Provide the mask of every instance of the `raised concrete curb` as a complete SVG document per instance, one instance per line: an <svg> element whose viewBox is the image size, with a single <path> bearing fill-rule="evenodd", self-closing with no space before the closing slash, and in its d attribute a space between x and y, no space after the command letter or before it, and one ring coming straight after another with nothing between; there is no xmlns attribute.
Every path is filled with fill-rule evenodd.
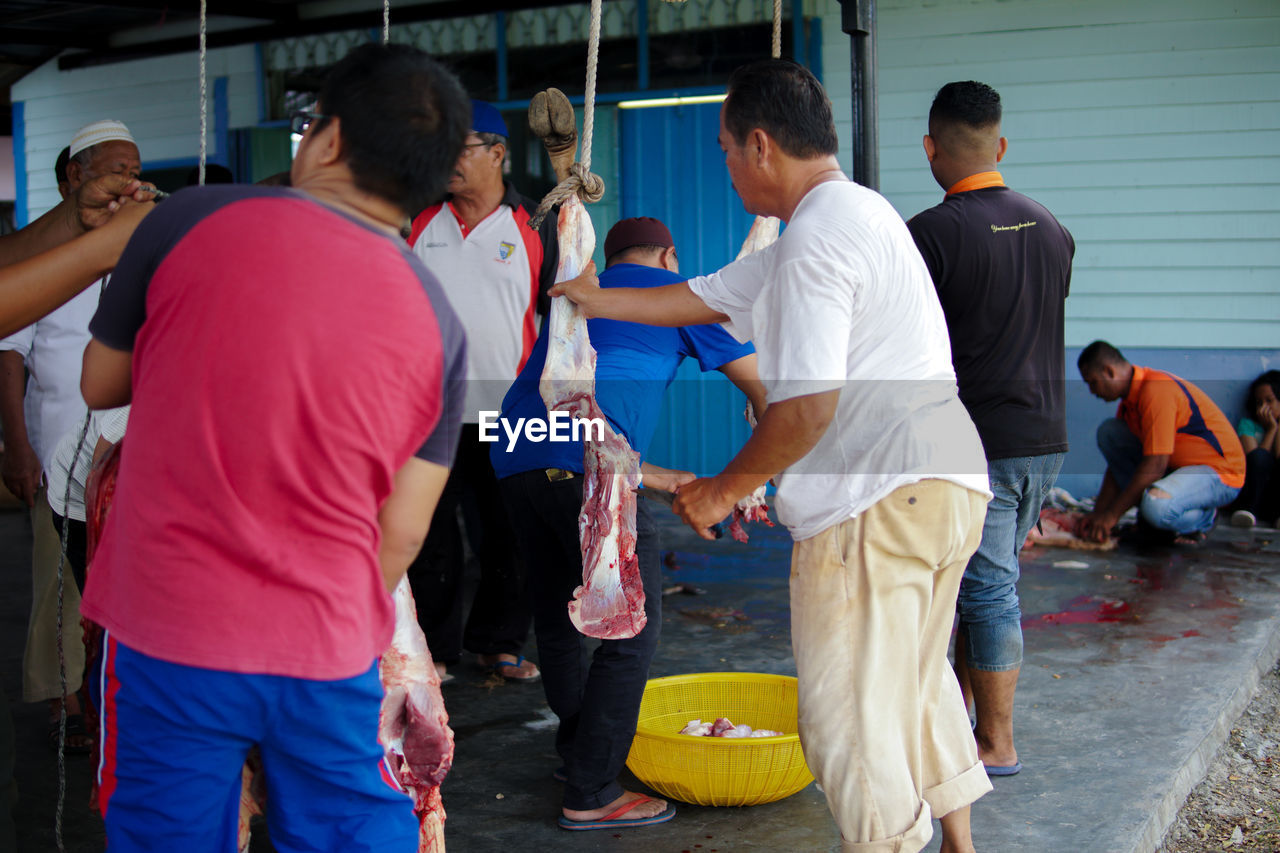
<svg viewBox="0 0 1280 853"><path fill-rule="evenodd" d="M1134 853L1148 853L1158 850L1190 793L1206 776L1209 768L1220 747L1225 743L1234 724L1241 716L1257 691L1260 681L1280 660L1280 618L1271 623L1269 636L1261 651L1256 655L1243 680L1222 705L1217 716L1201 741L1191 752L1172 780L1169 789L1154 810L1130 849Z"/></svg>

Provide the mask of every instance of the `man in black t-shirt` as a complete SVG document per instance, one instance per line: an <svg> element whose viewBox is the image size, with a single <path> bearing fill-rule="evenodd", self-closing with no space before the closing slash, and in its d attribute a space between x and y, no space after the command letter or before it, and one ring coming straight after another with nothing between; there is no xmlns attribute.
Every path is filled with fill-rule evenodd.
<svg viewBox="0 0 1280 853"><path fill-rule="evenodd" d="M983 83L951 82L936 93L923 146L934 177L947 194L943 202L909 220L908 226L932 275L947 321L960 394L982 438L994 497L989 505L981 545L968 564L959 595L960 624L956 644L956 670L967 700L975 704L977 749L990 775L1012 775L1022 769L1013 743L1012 712L1023 647L1017 591L1019 551L1059 471L1066 451L1063 318L1074 250L1073 238L1045 207L1005 186L996 166L1008 148L1000 132L1000 95Z"/></svg>

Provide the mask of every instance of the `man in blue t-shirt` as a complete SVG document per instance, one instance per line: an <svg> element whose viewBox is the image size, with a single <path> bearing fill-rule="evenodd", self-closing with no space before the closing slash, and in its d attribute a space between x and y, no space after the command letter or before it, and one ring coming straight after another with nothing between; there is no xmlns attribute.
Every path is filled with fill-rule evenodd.
<svg viewBox="0 0 1280 853"><path fill-rule="evenodd" d="M525 432L509 437L521 419L546 422L548 412L537 388L548 350L548 322L543 328L528 360L502 403L503 429L490 422L491 456L518 543L526 559L539 659L547 701L560 720L555 744L564 764L554 775L565 782L561 826L567 829L599 829L660 823L675 815L665 802L623 790L617 781L633 739L641 698L660 630L661 583L656 532L646 501L637 501L636 548L645 596L646 627L633 639L602 641L587 672L580 667L584 638L570 621L567 605L583 577L577 520L582 503L583 441L529 441ZM704 371L719 370L746 393L757 413L764 412L765 393L757 375L754 347L739 343L717 324L667 329L609 319L588 320L590 340L597 353L595 390L599 406L613 427L641 457L643 481L647 487L673 492L695 478L692 473L661 468L644 461L661 409L664 394L684 357L695 357ZM601 287L657 287L682 281L671 233L660 221L648 217L622 220L611 229L605 240L606 269L599 277Z"/></svg>

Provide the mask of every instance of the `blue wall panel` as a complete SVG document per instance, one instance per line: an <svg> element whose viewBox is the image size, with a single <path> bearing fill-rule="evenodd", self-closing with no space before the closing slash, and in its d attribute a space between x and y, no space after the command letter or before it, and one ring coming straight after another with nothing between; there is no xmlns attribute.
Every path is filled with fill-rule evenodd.
<svg viewBox="0 0 1280 853"><path fill-rule="evenodd" d="M619 110L619 141L621 170L620 217L652 216L662 220L672 230L683 274L693 275L714 271L734 259L754 219L744 210L728 178L717 139L719 127L719 103L673 107ZM696 362L687 360L667 393L664 410L646 461L659 465L691 470L701 475L716 474L740 448L750 433L742 414L746 398L719 373L702 374Z"/></svg>
<svg viewBox="0 0 1280 853"><path fill-rule="evenodd" d="M17 101L12 104L12 147L14 167L15 193L15 203L14 218L16 228L20 229L26 226L30 221L27 191L27 172L25 102Z"/></svg>
<svg viewBox="0 0 1280 853"><path fill-rule="evenodd" d="M729 180L718 141L719 103L670 107L619 110L621 173L621 217L653 216L667 223L675 238L683 272L694 274L714 271L735 257L754 219L746 213Z"/></svg>

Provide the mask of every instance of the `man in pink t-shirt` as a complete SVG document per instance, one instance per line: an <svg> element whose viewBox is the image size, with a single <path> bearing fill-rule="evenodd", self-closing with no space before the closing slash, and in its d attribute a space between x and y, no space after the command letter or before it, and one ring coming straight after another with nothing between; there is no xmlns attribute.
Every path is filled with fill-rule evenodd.
<svg viewBox="0 0 1280 853"><path fill-rule="evenodd" d="M376 725L382 692L375 663L393 635L392 589L419 548L455 448L460 397L449 390L465 377L465 337L436 280L400 239L406 215L438 198L467 131L469 105L455 77L415 48L366 45L333 68L315 110L296 117L303 138L292 168L293 190L228 185L181 190L141 225L123 255L91 326L81 387L92 408L133 404L116 494L89 576L82 612L106 629L100 678L103 746L99 777L108 844L116 850L234 850L241 764L252 745L260 747L268 789L270 834L288 849L365 850L414 849L418 832L410 799L382 773Z"/></svg>

